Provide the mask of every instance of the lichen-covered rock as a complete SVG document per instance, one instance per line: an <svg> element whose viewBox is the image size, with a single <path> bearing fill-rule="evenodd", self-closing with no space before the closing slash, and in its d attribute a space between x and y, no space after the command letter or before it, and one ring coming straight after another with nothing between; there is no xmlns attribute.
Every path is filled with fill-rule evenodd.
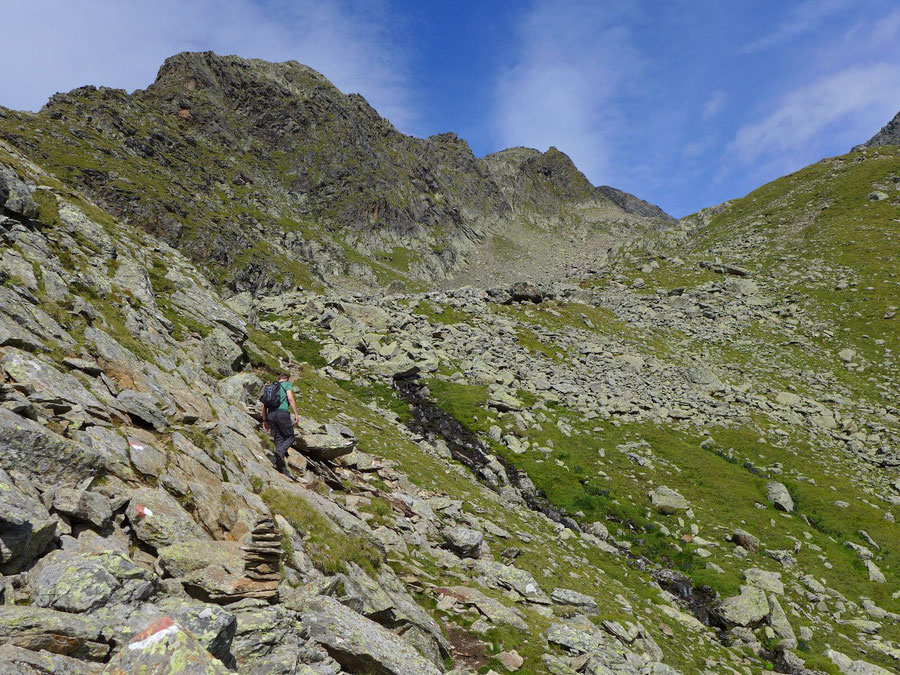
<svg viewBox="0 0 900 675"><path fill-rule="evenodd" d="M154 591L156 578L152 573L136 565L125 554L113 550L91 553L79 550L72 551L58 550L51 553L41 560L32 581L33 594L35 605L70 612L88 612L109 603L127 603L145 599Z"/></svg>
<svg viewBox="0 0 900 675"><path fill-rule="evenodd" d="M60 436L44 426L0 406L0 468L9 471L19 471L44 484L62 484L81 480L96 473L105 464L102 455L85 445Z"/></svg>
<svg viewBox="0 0 900 675"><path fill-rule="evenodd" d="M556 588L551 591L550 597L553 602L557 604L574 606L581 611L590 614L599 614L599 609L596 600L592 597L573 590L562 588Z"/></svg>
<svg viewBox="0 0 900 675"><path fill-rule="evenodd" d="M448 548L461 557L476 558L480 557L482 544L484 539L483 535L478 531L462 526L453 526L443 530L441 534Z"/></svg>
<svg viewBox="0 0 900 675"><path fill-rule="evenodd" d="M45 650L49 652L94 661L102 660L109 654L110 646L103 636L104 622L97 618L33 606L0 605L0 642L35 651Z"/></svg>
<svg viewBox="0 0 900 675"><path fill-rule="evenodd" d="M24 569L49 546L56 533L56 521L38 499L36 494L28 495L16 486L9 475L0 468L0 573L13 574Z"/></svg>
<svg viewBox="0 0 900 675"><path fill-rule="evenodd" d="M441 671L395 634L376 623L365 618L330 597L313 597L306 602L302 610L301 622L310 639L324 646L328 652L345 670L369 672L385 675L440 675Z"/></svg>
<svg viewBox="0 0 900 675"><path fill-rule="evenodd" d="M746 585L741 587L741 593L737 596L725 598L716 609L716 614L727 626L750 626L764 619L769 614L769 606L766 593L762 590L753 586Z"/></svg>
<svg viewBox="0 0 900 675"><path fill-rule="evenodd" d="M104 668L104 664L81 660L46 651L34 651L16 646L12 644L2 644L0 648L0 674L5 675L99 675Z"/></svg>
<svg viewBox="0 0 900 675"><path fill-rule="evenodd" d="M187 631L170 617L166 616L156 621L145 630L137 635L115 655L104 670L104 675L131 675L135 673L165 673L173 675L225 675L231 672L223 663L214 657Z"/></svg>
<svg viewBox="0 0 900 675"><path fill-rule="evenodd" d="M155 489L146 487L137 489L132 493L126 513L132 525L136 537L149 546L158 549L190 539L209 539L185 509L167 492L162 487Z"/></svg>
<svg viewBox="0 0 900 675"><path fill-rule="evenodd" d="M551 604L550 598L543 592L531 574L513 566L491 561L478 560L475 569L484 576L490 585L503 587L514 591L527 601L539 604Z"/></svg>
<svg viewBox="0 0 900 675"><path fill-rule="evenodd" d="M108 525L112 517L112 512L109 501L106 497L96 492L62 487L53 494L53 509L76 520L88 523L98 528L103 528Z"/></svg>
<svg viewBox="0 0 900 675"><path fill-rule="evenodd" d="M245 567L245 555L240 542L203 539L193 539L170 545L159 551L158 565L167 575L177 578L192 595L209 601L223 603L251 597L268 598L276 594L278 580L261 580L250 577Z"/></svg>

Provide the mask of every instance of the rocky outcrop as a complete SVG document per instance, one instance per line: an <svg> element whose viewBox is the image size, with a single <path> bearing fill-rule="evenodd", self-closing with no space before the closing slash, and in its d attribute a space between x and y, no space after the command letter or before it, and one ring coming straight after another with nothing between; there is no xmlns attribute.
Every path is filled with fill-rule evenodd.
<svg viewBox="0 0 900 675"><path fill-rule="evenodd" d="M888 123L871 138L867 141L853 148L854 151L865 148L894 145L900 145L900 111Z"/></svg>

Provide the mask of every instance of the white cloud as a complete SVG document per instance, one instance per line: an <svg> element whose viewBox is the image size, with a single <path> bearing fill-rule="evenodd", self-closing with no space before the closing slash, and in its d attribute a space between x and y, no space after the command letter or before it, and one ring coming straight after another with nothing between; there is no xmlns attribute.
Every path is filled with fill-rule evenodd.
<svg viewBox="0 0 900 675"><path fill-rule="evenodd" d="M107 85L131 90L148 86L165 57L184 50L206 50L276 61L295 59L320 71L345 92L359 92L401 129L415 123L410 99L405 54L395 46L391 24L381 3L354 3L349 1L283 0L261 4L252 0L128 0L96 0L76 3L69 0L28 0L28 2L3 2L3 39L0 43L0 104L8 107L35 110L52 94L86 84Z"/></svg>
<svg viewBox="0 0 900 675"><path fill-rule="evenodd" d="M498 74L494 115L495 136L499 146L506 147L524 145L544 150L552 145L569 154L578 167L595 183L609 180L612 150L624 124L614 103L640 67L640 60L627 30L621 26L622 11L615 3L566 3L539 2L523 14L515 31L515 61Z"/></svg>
<svg viewBox="0 0 900 675"><path fill-rule="evenodd" d="M847 150L854 144L863 141L895 114L900 103L900 64L881 62L867 65L853 66L825 76L786 95L771 113L761 119L740 127L727 150L746 164L759 164L770 169L789 170L816 159L821 147L834 147L836 142Z"/></svg>
<svg viewBox="0 0 900 675"><path fill-rule="evenodd" d="M743 51L752 52L762 50L776 45L785 41L810 32L818 28L835 14L852 7L856 4L856 0L807 0L791 9L787 19L782 22L770 33L745 46Z"/></svg>
<svg viewBox="0 0 900 675"><path fill-rule="evenodd" d="M727 99L727 94L721 90L715 90L703 106L702 117L704 121L708 120L716 115L723 107Z"/></svg>

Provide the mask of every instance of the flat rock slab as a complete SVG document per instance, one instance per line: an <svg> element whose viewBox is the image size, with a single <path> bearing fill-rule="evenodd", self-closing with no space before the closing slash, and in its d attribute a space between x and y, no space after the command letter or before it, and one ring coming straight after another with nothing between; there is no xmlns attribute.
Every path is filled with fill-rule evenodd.
<svg viewBox="0 0 900 675"><path fill-rule="evenodd" d="M101 661L109 654L110 646L101 635L105 625L101 620L91 617L32 606L5 605L0 607L0 642L35 651L43 650L56 654L94 661Z"/></svg>
<svg viewBox="0 0 900 675"><path fill-rule="evenodd" d="M361 616L330 597L316 597L310 599L303 608L301 622L311 640L322 645L343 668L352 672L365 672L381 675L440 675L441 671L398 636L380 625Z"/></svg>
<svg viewBox="0 0 900 675"><path fill-rule="evenodd" d="M36 652L9 644L0 645L0 674L7 675L99 675L105 666L100 663L89 662L45 651Z"/></svg>

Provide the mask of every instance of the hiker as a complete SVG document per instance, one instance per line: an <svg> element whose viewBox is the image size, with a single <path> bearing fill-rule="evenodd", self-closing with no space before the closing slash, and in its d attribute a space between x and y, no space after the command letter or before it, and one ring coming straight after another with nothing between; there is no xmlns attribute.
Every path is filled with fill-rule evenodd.
<svg viewBox="0 0 900 675"><path fill-rule="evenodd" d="M292 384L288 374L283 373L278 377L278 382L267 386L261 398L263 423L264 430L271 432L275 446L275 467L279 472L287 474L287 468L285 460L288 449L292 446L294 438L294 425L299 424L299 417L292 389ZM289 409L293 412L293 417L289 413Z"/></svg>

